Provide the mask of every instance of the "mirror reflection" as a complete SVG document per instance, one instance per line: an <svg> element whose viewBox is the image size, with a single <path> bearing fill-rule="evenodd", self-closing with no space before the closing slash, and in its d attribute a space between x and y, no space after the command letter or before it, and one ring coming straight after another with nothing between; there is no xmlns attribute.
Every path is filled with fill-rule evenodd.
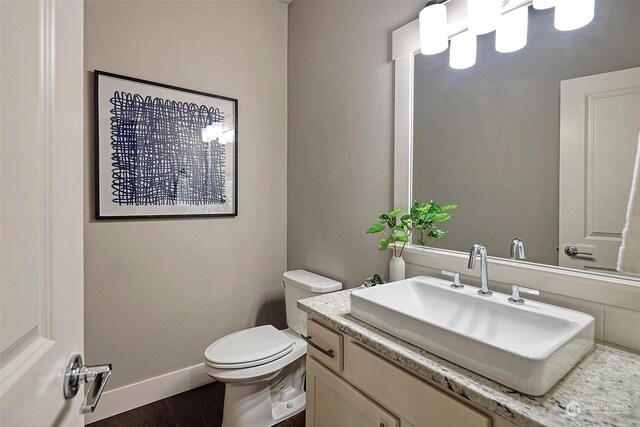
<svg viewBox="0 0 640 427"><path fill-rule="evenodd" d="M490 255L570 268L615 274L629 199L640 130L640 0L597 1L595 20L579 30L564 32L554 29L552 10L530 10L527 46L516 52L504 54L495 51L495 33L478 37L477 63L471 68L460 70L449 68L449 52L429 56L418 53L415 57L414 94L413 199L423 201L436 200L443 205L458 204L450 220L439 227L449 233L444 238L429 240L428 246L467 252L476 241L484 243Z"/></svg>

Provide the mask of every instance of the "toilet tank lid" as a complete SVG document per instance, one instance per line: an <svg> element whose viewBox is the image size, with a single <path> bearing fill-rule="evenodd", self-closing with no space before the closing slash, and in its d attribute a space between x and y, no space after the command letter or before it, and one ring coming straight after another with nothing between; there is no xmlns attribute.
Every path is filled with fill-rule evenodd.
<svg viewBox="0 0 640 427"><path fill-rule="evenodd" d="M342 289L342 284L339 282L329 278L304 270L291 270L293 271L288 271L283 274L283 283L285 286L294 286L311 292L322 293L334 291Z"/></svg>

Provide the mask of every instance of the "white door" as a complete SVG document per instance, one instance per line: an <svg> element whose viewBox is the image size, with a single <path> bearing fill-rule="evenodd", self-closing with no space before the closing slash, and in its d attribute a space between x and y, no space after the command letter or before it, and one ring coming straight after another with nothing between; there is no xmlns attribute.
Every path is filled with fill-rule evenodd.
<svg viewBox="0 0 640 427"><path fill-rule="evenodd" d="M83 1L29 0L0 0L0 345L0 425L6 427L79 426L84 424L79 411L82 395L67 401L63 395L63 378L69 357L83 348Z"/></svg>
<svg viewBox="0 0 640 427"><path fill-rule="evenodd" d="M617 258L630 190L633 167L640 131L640 67L626 70L561 81L560 193L559 244L559 266L599 271L615 271Z"/></svg>

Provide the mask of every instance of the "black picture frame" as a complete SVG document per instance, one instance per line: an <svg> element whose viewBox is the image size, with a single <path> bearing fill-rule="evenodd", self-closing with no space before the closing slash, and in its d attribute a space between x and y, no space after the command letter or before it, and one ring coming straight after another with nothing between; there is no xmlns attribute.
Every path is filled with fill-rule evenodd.
<svg viewBox="0 0 640 427"><path fill-rule="evenodd" d="M238 99L98 70L94 70L94 118L95 220L124 220L174 218L232 217L238 216ZM134 88L141 89L135 93L127 91ZM206 130L213 132L205 138Z"/></svg>

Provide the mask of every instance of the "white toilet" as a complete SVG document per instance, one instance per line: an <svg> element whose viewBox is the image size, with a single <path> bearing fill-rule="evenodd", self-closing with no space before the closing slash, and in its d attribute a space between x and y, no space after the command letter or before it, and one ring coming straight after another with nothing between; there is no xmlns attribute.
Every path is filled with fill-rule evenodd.
<svg viewBox="0 0 640 427"><path fill-rule="evenodd" d="M297 300L323 293L339 290L343 287L340 282L303 270L296 270L283 273L283 285L285 289L286 313L288 329L280 331L270 325L256 327L235 332L216 341L205 350L205 370L209 376L226 384L222 427L267 427L272 426L304 410L306 405L305 380L305 366L306 342L299 336L306 333L306 314L297 308Z"/></svg>

